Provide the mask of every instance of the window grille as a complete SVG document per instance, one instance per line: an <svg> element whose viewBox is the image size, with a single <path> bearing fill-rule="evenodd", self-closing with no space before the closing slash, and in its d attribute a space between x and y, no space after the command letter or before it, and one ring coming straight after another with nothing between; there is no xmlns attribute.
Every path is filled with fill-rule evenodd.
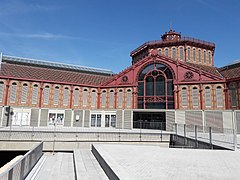
<svg viewBox="0 0 240 180"><path fill-rule="evenodd" d="M36 83L33 87L32 94L32 104L37 104L38 94L38 86Z"/></svg>
<svg viewBox="0 0 240 180"><path fill-rule="evenodd" d="M193 92L192 90L193 96L192 94L193 107L198 107L198 97L199 93L198 92L198 88L197 87L193 87Z"/></svg>
<svg viewBox="0 0 240 180"><path fill-rule="evenodd" d="M205 103L206 107L211 107L211 91L210 87L206 87L205 90Z"/></svg>
<svg viewBox="0 0 240 180"><path fill-rule="evenodd" d="M182 89L182 107L187 107L188 105L187 93L187 89L188 88L184 87Z"/></svg>
<svg viewBox="0 0 240 180"><path fill-rule="evenodd" d="M12 83L11 91L10 98L10 103L15 103L16 99L17 87L17 83L13 82L15 83Z"/></svg>
<svg viewBox="0 0 240 180"><path fill-rule="evenodd" d="M74 106L78 106L79 104L79 89L77 88L73 90L75 91L73 93L74 99Z"/></svg>
<svg viewBox="0 0 240 180"><path fill-rule="evenodd" d="M123 97L123 91L121 90L119 90L118 95L118 107L121 108L122 107Z"/></svg>
<svg viewBox="0 0 240 180"><path fill-rule="evenodd" d="M180 47L180 60L183 60L184 58L183 51L183 47Z"/></svg>
<svg viewBox="0 0 240 180"><path fill-rule="evenodd" d="M88 90L86 89L84 89L83 94L83 106L87 106Z"/></svg>
<svg viewBox="0 0 240 180"><path fill-rule="evenodd" d="M223 107L223 103L222 94L222 89L219 85L216 90L216 97L217 103L217 107Z"/></svg>
<svg viewBox="0 0 240 180"><path fill-rule="evenodd" d="M49 101L50 89L50 87L49 86L45 86L44 91L44 98L42 99L44 99L43 103L44 105L48 105Z"/></svg>
<svg viewBox="0 0 240 180"><path fill-rule="evenodd" d="M105 107L106 105L106 91L104 89L102 92L102 107Z"/></svg>
<svg viewBox="0 0 240 180"><path fill-rule="evenodd" d="M130 89L127 90L126 104L127 108L131 108L132 94Z"/></svg>
<svg viewBox="0 0 240 180"><path fill-rule="evenodd" d="M21 99L21 103L24 103L22 104L26 103L27 99L28 85L27 84L23 84L22 89Z"/></svg>
<svg viewBox="0 0 240 180"><path fill-rule="evenodd" d="M60 90L58 86L56 86L54 90L54 105L58 105L59 99L59 90Z"/></svg>
<svg viewBox="0 0 240 180"><path fill-rule="evenodd" d="M113 108L114 104L114 91L112 89L110 92L109 106L111 108Z"/></svg>
<svg viewBox="0 0 240 180"><path fill-rule="evenodd" d="M96 101L96 91L94 90L92 90L92 96L91 103L91 107L95 107Z"/></svg>
<svg viewBox="0 0 240 180"><path fill-rule="evenodd" d="M67 87L65 87L63 94L63 104L64 106L68 106L69 100L69 88Z"/></svg>

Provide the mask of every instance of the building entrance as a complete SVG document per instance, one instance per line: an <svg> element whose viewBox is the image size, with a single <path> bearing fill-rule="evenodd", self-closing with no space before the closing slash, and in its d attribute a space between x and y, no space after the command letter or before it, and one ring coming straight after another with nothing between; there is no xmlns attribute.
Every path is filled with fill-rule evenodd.
<svg viewBox="0 0 240 180"><path fill-rule="evenodd" d="M133 128L149 129L153 129L166 130L166 112L133 112Z"/></svg>

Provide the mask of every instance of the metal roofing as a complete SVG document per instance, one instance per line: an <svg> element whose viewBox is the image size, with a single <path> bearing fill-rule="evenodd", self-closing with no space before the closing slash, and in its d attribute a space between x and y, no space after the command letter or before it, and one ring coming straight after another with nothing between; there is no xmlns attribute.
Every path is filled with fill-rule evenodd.
<svg viewBox="0 0 240 180"><path fill-rule="evenodd" d="M97 73L109 75L113 75L114 74L111 70L96 68L81 66L74 65L62 63L56 62L51 62L43 60L39 60L26 58L15 57L13 56L1 55L1 58L2 62L7 62L25 64L35 65L48 67L53 68L59 68L68 70L72 70L84 72Z"/></svg>

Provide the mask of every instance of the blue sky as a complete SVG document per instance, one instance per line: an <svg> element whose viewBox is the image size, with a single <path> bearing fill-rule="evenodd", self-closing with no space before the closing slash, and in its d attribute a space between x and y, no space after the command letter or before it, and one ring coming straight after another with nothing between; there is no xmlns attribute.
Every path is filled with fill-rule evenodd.
<svg viewBox="0 0 240 180"><path fill-rule="evenodd" d="M151 40L158 40L162 34L169 30L170 24L172 22L173 29L179 32L184 36L192 37L216 43L215 60L215 66L220 67L240 58L240 0L173 0L169 1L163 0L58 0L0 0L0 51L4 54L15 56L47 60L100 68L110 69L116 73L131 65L130 52L145 42Z"/></svg>

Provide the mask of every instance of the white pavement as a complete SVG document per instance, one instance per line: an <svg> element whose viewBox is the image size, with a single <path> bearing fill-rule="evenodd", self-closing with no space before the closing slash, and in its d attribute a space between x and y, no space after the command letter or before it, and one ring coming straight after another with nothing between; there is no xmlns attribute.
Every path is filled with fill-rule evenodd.
<svg viewBox="0 0 240 180"><path fill-rule="evenodd" d="M129 180L141 180L178 179L190 180L203 179L207 180L220 179L229 179L238 180L240 177L240 151L209 150L189 149L173 149L163 148L156 146L130 145L123 145L98 144L94 144L94 146L106 162L117 175L120 179Z"/></svg>

